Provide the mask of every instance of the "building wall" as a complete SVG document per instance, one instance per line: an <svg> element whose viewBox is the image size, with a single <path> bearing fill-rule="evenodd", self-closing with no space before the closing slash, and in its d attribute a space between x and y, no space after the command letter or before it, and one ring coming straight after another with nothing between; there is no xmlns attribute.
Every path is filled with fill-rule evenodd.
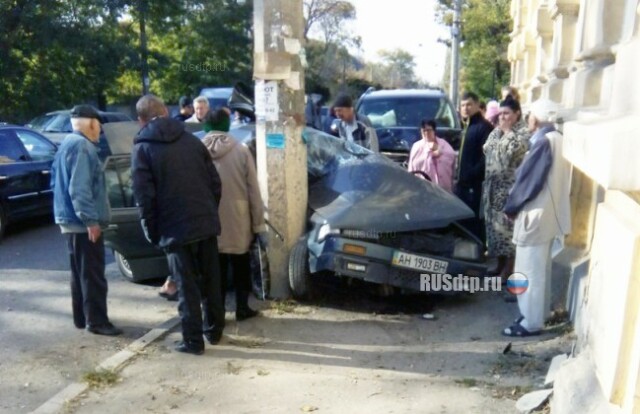
<svg viewBox="0 0 640 414"><path fill-rule="evenodd" d="M514 26L508 52L512 70L512 84L520 90L524 107L539 97L548 98L563 105L564 155L574 166L571 189L573 233L566 240L567 245L589 256L589 275L570 285L567 297L578 298L576 306L571 306L579 351L589 356L603 395L614 411L640 413L640 211L638 192L640 188L640 53L640 6L638 0L513 0L511 10Z"/></svg>

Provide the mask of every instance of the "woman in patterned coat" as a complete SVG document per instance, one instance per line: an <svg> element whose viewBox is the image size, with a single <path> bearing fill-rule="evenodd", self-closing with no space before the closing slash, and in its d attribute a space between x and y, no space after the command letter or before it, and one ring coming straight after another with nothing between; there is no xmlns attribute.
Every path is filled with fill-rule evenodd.
<svg viewBox="0 0 640 414"><path fill-rule="evenodd" d="M521 118L521 111L520 104L510 96L500 103L499 123L498 127L492 131L483 147L485 158L485 180L483 184L482 205L486 228L487 249L489 257L498 257L498 273L504 278L508 277L512 272L515 255L515 247L512 242L513 228L513 223L504 215L503 210L508 194L515 181L515 170L520 164L527 150L530 136L526 123Z"/></svg>

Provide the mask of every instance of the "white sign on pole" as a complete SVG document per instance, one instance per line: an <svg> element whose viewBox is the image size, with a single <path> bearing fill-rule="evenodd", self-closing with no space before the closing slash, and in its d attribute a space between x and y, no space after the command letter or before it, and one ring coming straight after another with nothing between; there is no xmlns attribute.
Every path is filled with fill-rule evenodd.
<svg viewBox="0 0 640 414"><path fill-rule="evenodd" d="M256 106L255 104L256 116L259 119L263 119L266 121L277 121L279 112L278 95L278 86L277 81L270 81L266 82L262 80L258 80L255 87L256 97Z"/></svg>

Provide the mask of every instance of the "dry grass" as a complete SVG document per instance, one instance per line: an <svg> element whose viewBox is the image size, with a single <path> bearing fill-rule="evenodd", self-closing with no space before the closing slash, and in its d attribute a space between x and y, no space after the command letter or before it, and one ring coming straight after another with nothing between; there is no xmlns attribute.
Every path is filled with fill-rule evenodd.
<svg viewBox="0 0 640 414"><path fill-rule="evenodd" d="M83 375L83 381L87 383L92 388L100 388L110 386L114 384L120 380L120 376L115 372L108 370L96 370L94 371L88 372Z"/></svg>

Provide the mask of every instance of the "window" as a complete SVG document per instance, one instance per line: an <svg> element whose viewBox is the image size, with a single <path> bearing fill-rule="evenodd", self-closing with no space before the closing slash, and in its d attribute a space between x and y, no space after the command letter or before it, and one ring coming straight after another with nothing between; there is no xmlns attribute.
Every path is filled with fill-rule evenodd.
<svg viewBox="0 0 640 414"><path fill-rule="evenodd" d="M53 159L56 151L56 147L39 136L27 130L16 130L16 134L24 146L33 161L48 161Z"/></svg>
<svg viewBox="0 0 640 414"><path fill-rule="evenodd" d="M368 116L374 127L378 128L393 127L407 127L418 128L423 119L434 119L439 127L450 128L455 128L455 120L452 108L445 98L437 97L396 97L392 98L379 98L365 99L358 111Z"/></svg>
<svg viewBox="0 0 640 414"><path fill-rule="evenodd" d="M21 147L15 137L12 131L6 130L0 130L0 163L4 164L9 163L13 163L22 160L23 162L26 158L24 153Z"/></svg>
<svg viewBox="0 0 640 414"><path fill-rule="evenodd" d="M60 113L55 116L48 124L46 124L44 132L72 132L72 128L70 120L70 113Z"/></svg>
<svg viewBox="0 0 640 414"><path fill-rule="evenodd" d="M105 178L107 190L107 194L111 208L130 208L135 207L132 185L131 168L131 161L129 156L120 156L116 157L109 157L106 161L104 166Z"/></svg>

